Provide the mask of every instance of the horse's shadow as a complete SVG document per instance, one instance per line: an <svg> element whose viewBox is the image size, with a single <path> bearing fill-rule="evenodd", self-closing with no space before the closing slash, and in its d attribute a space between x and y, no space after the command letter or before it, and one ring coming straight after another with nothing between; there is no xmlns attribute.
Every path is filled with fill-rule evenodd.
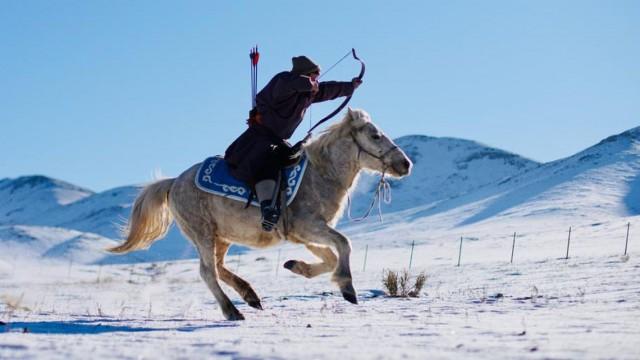
<svg viewBox="0 0 640 360"><path fill-rule="evenodd" d="M168 327L152 327L131 325L127 324L128 320L96 319L94 320L49 321L19 322L12 322L0 328L0 332L4 331L11 332L21 332L39 334L65 334L74 335L81 334L85 335L118 332L146 332L173 331L190 332L205 329L235 327L239 325L234 323L225 321L218 322L201 325L191 325ZM181 319L171 319L163 321L174 321L172 322L188 321ZM130 321L141 322L138 320L132 320Z"/></svg>

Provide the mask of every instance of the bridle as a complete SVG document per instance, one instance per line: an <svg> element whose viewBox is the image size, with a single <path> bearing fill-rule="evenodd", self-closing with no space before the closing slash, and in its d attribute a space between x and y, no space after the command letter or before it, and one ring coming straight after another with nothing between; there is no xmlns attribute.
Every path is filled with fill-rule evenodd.
<svg viewBox="0 0 640 360"><path fill-rule="evenodd" d="M370 214L377 200L378 204L379 221L383 221L382 215L381 202L383 201L387 204L391 204L391 188L389 183L385 178L387 168L391 165L384 160L390 153L399 148L395 144L389 149L379 156L366 149L357 139L352 130L350 134L355 143L358 148L358 152L357 159L359 163L360 155L363 152L374 158L379 160L383 166L383 170L379 181L372 201L365 214L361 217L353 219L351 212L351 199L349 194L347 194L348 205L347 206L347 214L349 219L353 221L361 221L366 219Z"/></svg>
<svg viewBox="0 0 640 360"><path fill-rule="evenodd" d="M391 165L385 161L386 156L390 154L390 153L399 148L395 144L381 155L379 156L366 149L365 147L361 145L357 138L351 130L350 134L356 145L358 149L357 161L359 161L361 152L363 152L374 158L379 160L383 164L383 169L382 173L384 177L387 168Z"/></svg>

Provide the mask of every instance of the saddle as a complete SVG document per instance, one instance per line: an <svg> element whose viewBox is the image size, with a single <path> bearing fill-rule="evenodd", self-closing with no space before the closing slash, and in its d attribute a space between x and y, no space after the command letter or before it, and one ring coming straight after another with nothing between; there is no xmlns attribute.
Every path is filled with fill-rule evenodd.
<svg viewBox="0 0 640 360"><path fill-rule="evenodd" d="M201 190L208 193L249 204L253 206L259 207L260 205L255 197L251 187L243 181L237 179L231 175L228 165L222 156L218 156L210 157L203 161L198 170L195 179L195 185ZM296 195L308 163L308 159L306 155L302 155L297 163L283 169L283 190L286 200L286 206L290 205Z"/></svg>

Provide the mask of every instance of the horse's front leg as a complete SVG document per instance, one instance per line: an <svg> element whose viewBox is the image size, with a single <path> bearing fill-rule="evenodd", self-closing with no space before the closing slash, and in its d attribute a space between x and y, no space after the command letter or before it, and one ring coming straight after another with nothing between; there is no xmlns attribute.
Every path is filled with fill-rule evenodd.
<svg viewBox="0 0 640 360"><path fill-rule="evenodd" d="M325 273L331 272L336 268L337 262L337 258L333 251L330 247L317 245L309 243L305 243L306 248L317 257L321 259L322 261L318 263L313 263L309 264L301 260L288 260L284 265L284 267L297 274L308 278L312 278ZM298 242L303 242L302 240L298 240Z"/></svg>
<svg viewBox="0 0 640 360"><path fill-rule="evenodd" d="M339 232L325 224L314 227L309 227L299 233L300 237L306 242L316 243L324 245L333 246L338 254L338 261L332 276L332 280L337 284L344 298L351 303L357 304L357 299L356 292L352 284L352 277L350 269L350 259L351 247L349 239Z"/></svg>

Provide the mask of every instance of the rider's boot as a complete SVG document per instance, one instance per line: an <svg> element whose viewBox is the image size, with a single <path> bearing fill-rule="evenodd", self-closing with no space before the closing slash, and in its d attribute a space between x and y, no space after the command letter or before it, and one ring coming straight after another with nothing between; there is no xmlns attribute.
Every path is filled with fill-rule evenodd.
<svg viewBox="0 0 640 360"><path fill-rule="evenodd" d="M262 218L261 219L261 223L263 230L268 232L272 230L278 222L280 215L280 211L277 206L276 201L277 191L276 193L277 184L275 180L267 179L268 180L263 180L256 183L255 187L258 198L260 202Z"/></svg>
<svg viewBox="0 0 640 360"><path fill-rule="evenodd" d="M278 208L272 204L273 200L265 200L260 203L261 207L262 218L261 219L261 223L263 230L268 232L272 230L278 222L280 216L280 212Z"/></svg>

